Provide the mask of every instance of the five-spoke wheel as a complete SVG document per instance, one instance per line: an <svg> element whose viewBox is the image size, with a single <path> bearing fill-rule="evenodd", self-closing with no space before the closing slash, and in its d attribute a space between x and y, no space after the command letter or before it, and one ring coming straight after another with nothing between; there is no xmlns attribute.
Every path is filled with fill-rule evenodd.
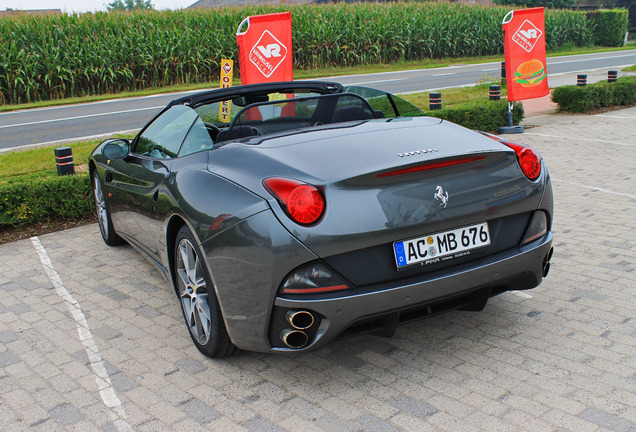
<svg viewBox="0 0 636 432"><path fill-rule="evenodd" d="M210 277L196 245L196 241L188 228L184 226L179 231L175 244L175 275L177 292L179 296L184 318L190 334L198 349L204 354L210 357L219 357L231 354L235 349L229 339Z"/></svg>

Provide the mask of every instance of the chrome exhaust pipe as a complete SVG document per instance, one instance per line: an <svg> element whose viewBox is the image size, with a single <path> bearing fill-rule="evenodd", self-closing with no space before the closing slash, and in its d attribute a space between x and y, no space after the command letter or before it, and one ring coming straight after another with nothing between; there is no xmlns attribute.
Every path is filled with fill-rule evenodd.
<svg viewBox="0 0 636 432"><path fill-rule="evenodd" d="M314 321L314 317L310 312L304 311L293 310L289 310L286 314L286 318L289 323L293 327L298 330L305 330L309 328L313 325Z"/></svg>
<svg viewBox="0 0 636 432"><path fill-rule="evenodd" d="M297 349L304 347L308 343L309 339L306 333L302 331L289 329L285 329L280 332L280 338L285 345L290 348Z"/></svg>
<svg viewBox="0 0 636 432"><path fill-rule="evenodd" d="M553 253L553 247L551 247L543 262L542 272L542 276L545 278L548 274L550 269L550 261L552 257Z"/></svg>
<svg viewBox="0 0 636 432"><path fill-rule="evenodd" d="M550 262L546 262L543 267L542 272L542 274L543 278L547 277L548 274L550 269Z"/></svg>

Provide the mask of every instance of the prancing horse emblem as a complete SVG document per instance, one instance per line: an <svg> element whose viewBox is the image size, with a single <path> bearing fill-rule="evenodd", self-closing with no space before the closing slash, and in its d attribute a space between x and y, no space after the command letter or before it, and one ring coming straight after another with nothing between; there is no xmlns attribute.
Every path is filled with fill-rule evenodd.
<svg viewBox="0 0 636 432"><path fill-rule="evenodd" d="M448 192L444 192L443 188L441 186L437 186L436 188L436 192L434 196L435 199L440 201L440 205L444 205L443 206L445 209L448 203L449 199L449 197Z"/></svg>

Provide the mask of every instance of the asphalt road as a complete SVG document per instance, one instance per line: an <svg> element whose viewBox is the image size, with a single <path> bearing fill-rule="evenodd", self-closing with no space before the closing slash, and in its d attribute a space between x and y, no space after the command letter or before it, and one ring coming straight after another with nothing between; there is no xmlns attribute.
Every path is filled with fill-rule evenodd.
<svg viewBox="0 0 636 432"><path fill-rule="evenodd" d="M138 98L132 98L57 107L10 112L0 114L0 151L16 147L62 142L75 139L106 136L118 132L137 130L170 101L188 92L156 95ZM392 72L362 75L353 75L328 78L346 84L353 84L369 86L393 93L410 93L473 85L487 76L500 77L500 62L492 62L479 64L455 66L442 68ZM636 50L623 51L548 58L547 66L549 77L568 73L625 67L636 63Z"/></svg>

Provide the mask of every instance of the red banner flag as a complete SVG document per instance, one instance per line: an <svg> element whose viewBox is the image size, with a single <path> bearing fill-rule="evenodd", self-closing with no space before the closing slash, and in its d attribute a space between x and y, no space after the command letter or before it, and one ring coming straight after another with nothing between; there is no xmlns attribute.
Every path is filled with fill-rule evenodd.
<svg viewBox="0 0 636 432"><path fill-rule="evenodd" d="M252 16L245 19L239 26L237 32L237 42L239 49L239 61L241 80L241 84L250 84L266 82L293 81L292 44L292 31L291 12L284 12L271 14ZM248 27L246 31L240 31L246 23Z"/></svg>
<svg viewBox="0 0 636 432"><path fill-rule="evenodd" d="M549 93L546 65L545 31L544 16L544 7L512 11L505 16L502 24L504 33L504 45L508 100L509 102L533 98L543 97Z"/></svg>

